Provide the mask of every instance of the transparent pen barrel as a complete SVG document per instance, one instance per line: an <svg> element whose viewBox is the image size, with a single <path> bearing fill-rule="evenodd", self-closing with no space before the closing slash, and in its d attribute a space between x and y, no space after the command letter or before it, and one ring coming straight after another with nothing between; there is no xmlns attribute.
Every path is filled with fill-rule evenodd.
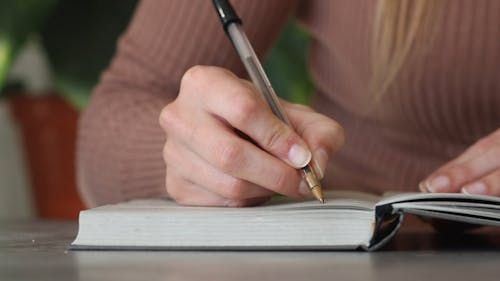
<svg viewBox="0 0 500 281"><path fill-rule="evenodd" d="M264 70L244 32L241 30L241 26L238 24L230 24L228 27L228 31L232 40L233 45L237 50L251 79L256 87L260 90L262 96L270 107L274 114L287 125L291 126L291 125L284 110L281 106L278 98L272 87L268 78L264 71Z"/></svg>

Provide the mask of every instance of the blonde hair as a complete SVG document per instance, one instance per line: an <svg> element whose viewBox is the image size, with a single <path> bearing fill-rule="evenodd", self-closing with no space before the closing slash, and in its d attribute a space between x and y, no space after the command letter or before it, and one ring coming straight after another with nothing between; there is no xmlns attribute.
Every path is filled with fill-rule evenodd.
<svg viewBox="0 0 500 281"><path fill-rule="evenodd" d="M375 20L373 36L372 55L372 80L370 84L370 89L375 100L379 100L388 92L390 88L395 82L404 64L408 61L410 54L413 54L412 50L421 49L427 47L434 36L436 30L437 20L442 0L378 0L377 6L375 12Z"/></svg>

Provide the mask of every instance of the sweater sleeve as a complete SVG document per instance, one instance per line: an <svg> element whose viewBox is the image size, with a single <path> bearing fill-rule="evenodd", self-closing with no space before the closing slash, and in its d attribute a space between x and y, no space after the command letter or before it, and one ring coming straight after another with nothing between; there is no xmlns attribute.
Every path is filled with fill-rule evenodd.
<svg viewBox="0 0 500 281"><path fill-rule="evenodd" d="M93 93L88 107L81 116L79 127L77 150L77 175L80 194L88 207L117 202L135 198L158 197L167 196L165 185L165 167L162 157L162 148L166 138L157 121L161 109L176 97L182 75L190 67L196 65L214 65L228 68L240 76L244 75L244 69L225 34L213 9L211 1L197 1L174 0L164 1L146 0L139 3L131 23L118 42L117 51L109 67L103 74L99 83ZM287 17L295 6L294 1L284 0L250 1L240 0L232 2L244 22L244 27L259 56L265 53L277 37Z"/></svg>

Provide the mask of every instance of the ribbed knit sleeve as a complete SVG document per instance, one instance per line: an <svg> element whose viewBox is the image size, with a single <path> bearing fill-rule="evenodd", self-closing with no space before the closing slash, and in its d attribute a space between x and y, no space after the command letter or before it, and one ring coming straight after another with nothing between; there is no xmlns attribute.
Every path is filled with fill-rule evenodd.
<svg viewBox="0 0 500 281"><path fill-rule="evenodd" d="M174 0L165 1L149 0L139 3L131 23L119 41L116 54L108 69L104 73L99 84L95 89L88 107L81 116L78 141L77 162L78 186L83 199L89 207L136 198L167 196L165 185L165 166L162 159L162 148L166 138L157 121L161 109L176 97L182 75L190 67L196 65L214 65L228 68L240 76L244 75L243 67L223 31L213 9L211 1L196 1ZM231 1L243 20L245 29L258 54L263 55L277 37L287 17L295 5L294 1L282 0L252 1Z"/></svg>

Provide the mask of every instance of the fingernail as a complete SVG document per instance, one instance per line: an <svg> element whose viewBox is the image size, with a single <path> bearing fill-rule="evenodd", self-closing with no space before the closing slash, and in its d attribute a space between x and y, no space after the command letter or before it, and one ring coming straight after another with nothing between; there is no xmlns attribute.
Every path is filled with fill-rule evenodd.
<svg viewBox="0 0 500 281"><path fill-rule="evenodd" d="M418 186L420 191L423 193L429 193L429 190L427 189L425 181L421 181L423 182L420 182Z"/></svg>
<svg viewBox="0 0 500 281"><path fill-rule="evenodd" d="M316 175L320 180L324 178L324 173L328 159L328 155L324 149L318 149L317 151L316 149L313 159L313 168Z"/></svg>
<svg viewBox="0 0 500 281"><path fill-rule="evenodd" d="M310 189L307 184L304 180L301 180L301 182L299 186L299 193L304 196L309 196L311 193Z"/></svg>
<svg viewBox="0 0 500 281"><path fill-rule="evenodd" d="M450 179L446 176L437 176L429 182L429 180L426 185L427 189L431 192L443 192L447 191L448 188L449 190L450 183Z"/></svg>
<svg viewBox="0 0 500 281"><path fill-rule="evenodd" d="M310 161L312 156L310 151L297 144L294 144L290 149L288 155L289 161L297 168L301 168L307 165Z"/></svg>
<svg viewBox="0 0 500 281"><path fill-rule="evenodd" d="M484 183L480 182L477 182L466 186L462 188L462 193L469 194L487 195L488 194L486 185Z"/></svg>

